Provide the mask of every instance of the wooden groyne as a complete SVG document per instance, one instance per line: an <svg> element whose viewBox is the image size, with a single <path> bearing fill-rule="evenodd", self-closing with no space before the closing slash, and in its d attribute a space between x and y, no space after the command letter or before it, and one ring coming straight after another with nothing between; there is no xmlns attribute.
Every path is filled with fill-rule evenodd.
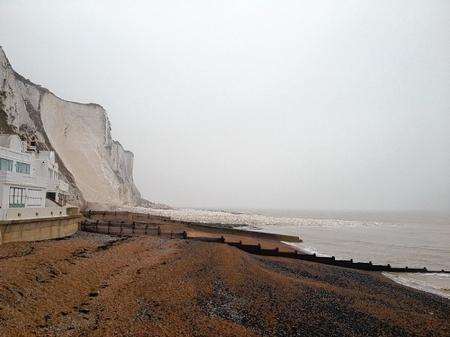
<svg viewBox="0 0 450 337"><path fill-rule="evenodd" d="M122 222L115 222L111 221L105 222L91 222L83 221L80 226L81 230L88 232L97 233L120 236L148 235L165 237L172 238L186 238L187 235L181 231L177 231L169 230L171 231L163 230L160 226L156 225L148 224L144 222L136 222L129 224Z"/></svg>
<svg viewBox="0 0 450 337"><path fill-rule="evenodd" d="M315 254L308 254L297 251L292 252L280 251L279 248L271 249L264 249L259 243L258 245L244 244L241 242L227 242L223 237L217 238L203 237L187 237L187 239L208 242L224 243L237 248L251 254L274 257L282 257L314 262L324 264L348 268L368 271L387 272L412 273L450 273L450 271L444 270L436 271L438 270L429 270L425 268L393 267L390 264L384 265L373 264L372 262L354 262L353 259L347 260L339 260L334 257L318 256Z"/></svg>

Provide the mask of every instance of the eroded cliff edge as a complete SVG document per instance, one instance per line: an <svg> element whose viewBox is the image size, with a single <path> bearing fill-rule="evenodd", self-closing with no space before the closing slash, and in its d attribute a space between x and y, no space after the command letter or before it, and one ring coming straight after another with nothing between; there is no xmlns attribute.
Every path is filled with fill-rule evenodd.
<svg viewBox="0 0 450 337"><path fill-rule="evenodd" d="M47 89L33 83L14 71L2 48L0 48L0 133L17 133L22 137L35 139L39 150L55 150L62 173L71 187L71 202L81 205L88 203L115 206L135 206L142 203L141 196L133 181L133 154L129 151L124 150L120 143L112 139L110 123L104 108L96 104L84 104L62 100Z"/></svg>

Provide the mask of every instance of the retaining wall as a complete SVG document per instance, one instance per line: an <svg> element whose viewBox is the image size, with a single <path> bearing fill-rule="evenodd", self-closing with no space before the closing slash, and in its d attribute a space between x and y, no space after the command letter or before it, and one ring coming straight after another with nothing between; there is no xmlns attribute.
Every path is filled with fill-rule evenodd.
<svg viewBox="0 0 450 337"><path fill-rule="evenodd" d="M26 241L35 241L60 238L66 237L72 235L77 232L82 218L80 215L72 215L68 216L51 218L46 218L23 220L14 220L0 221L0 244L9 242Z"/></svg>

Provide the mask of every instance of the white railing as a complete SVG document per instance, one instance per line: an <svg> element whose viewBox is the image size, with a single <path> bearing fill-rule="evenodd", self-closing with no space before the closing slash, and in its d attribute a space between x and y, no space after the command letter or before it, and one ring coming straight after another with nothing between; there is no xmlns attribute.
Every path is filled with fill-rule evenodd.
<svg viewBox="0 0 450 337"><path fill-rule="evenodd" d="M44 207L36 208L12 208L4 209L0 210L0 220L13 220L28 219L47 218L67 216L67 207Z"/></svg>
<svg viewBox="0 0 450 337"><path fill-rule="evenodd" d="M64 192L68 192L69 190L69 184L61 180L59 180L59 190Z"/></svg>

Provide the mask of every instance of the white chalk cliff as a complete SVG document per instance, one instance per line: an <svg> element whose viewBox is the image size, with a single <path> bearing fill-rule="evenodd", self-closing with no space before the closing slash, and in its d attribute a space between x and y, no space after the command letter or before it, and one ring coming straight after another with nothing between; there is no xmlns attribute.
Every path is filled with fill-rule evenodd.
<svg viewBox="0 0 450 337"><path fill-rule="evenodd" d="M106 112L99 104L84 104L66 101L58 97L48 90L24 78L13 70L2 48L0 46L0 133L16 133L26 138L35 138L39 149L50 149L55 151L63 174L71 186L72 202L80 204L84 202L115 206L127 205L134 206L141 204L141 196L133 181L133 154L123 149L120 143L112 139L110 125Z"/></svg>

